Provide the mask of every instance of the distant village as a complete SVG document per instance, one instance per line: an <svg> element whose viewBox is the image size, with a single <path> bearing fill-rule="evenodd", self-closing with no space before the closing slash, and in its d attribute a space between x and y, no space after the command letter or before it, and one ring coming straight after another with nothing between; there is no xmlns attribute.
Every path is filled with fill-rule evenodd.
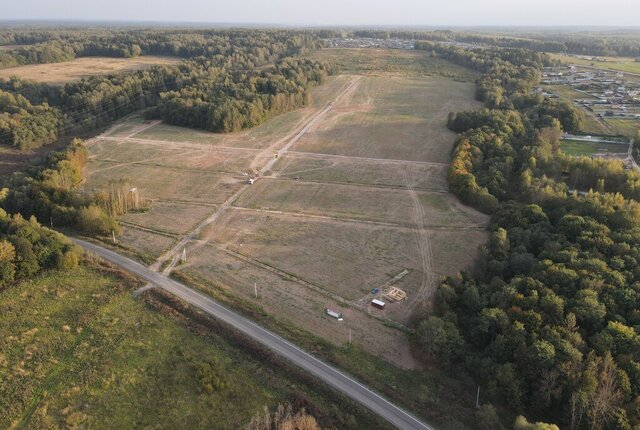
<svg viewBox="0 0 640 430"><path fill-rule="evenodd" d="M414 49L415 40L411 39L387 38L388 39L359 37L357 38L333 38L325 40L326 46L330 48L370 48L393 49L404 49L409 50Z"/></svg>
<svg viewBox="0 0 640 430"><path fill-rule="evenodd" d="M544 68L541 83L545 85L566 85L571 87L576 91L584 95L584 98L576 98L574 102L593 112L601 118L640 119L640 82L626 78L624 73L572 65L570 66ZM550 97L558 97L554 94L545 94L541 87L536 90Z"/></svg>

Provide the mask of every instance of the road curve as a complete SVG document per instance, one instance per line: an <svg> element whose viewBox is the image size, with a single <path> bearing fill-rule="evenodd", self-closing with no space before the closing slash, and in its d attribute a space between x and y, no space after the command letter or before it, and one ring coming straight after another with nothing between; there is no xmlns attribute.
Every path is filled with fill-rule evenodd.
<svg viewBox="0 0 640 430"><path fill-rule="evenodd" d="M148 281L169 292L238 330L326 383L335 389L364 406L398 428L404 430L436 430L432 427L425 424L413 415L395 405L346 374L327 364L299 348L283 338L228 309L209 297L198 292L176 281L151 270L135 261L92 243L77 239L72 240L88 251L115 265L120 267Z"/></svg>

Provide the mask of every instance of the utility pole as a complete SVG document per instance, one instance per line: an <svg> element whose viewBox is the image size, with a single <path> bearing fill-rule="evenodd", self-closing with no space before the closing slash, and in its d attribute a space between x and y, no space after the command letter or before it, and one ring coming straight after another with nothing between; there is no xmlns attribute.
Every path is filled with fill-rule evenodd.
<svg viewBox="0 0 640 430"><path fill-rule="evenodd" d="M53 230L54 225L53 224L52 216L50 216L50 226Z"/></svg>
<svg viewBox="0 0 640 430"><path fill-rule="evenodd" d="M257 300L258 296L257 287L257 283L254 283L254 287L255 297Z"/></svg>
<svg viewBox="0 0 640 430"><path fill-rule="evenodd" d="M116 244L116 239L114 230L112 230L112 239L114 244Z"/></svg>
<svg viewBox="0 0 640 430"><path fill-rule="evenodd" d="M478 386L477 391L476 404L476 408L479 408L479 398L480 390L480 386Z"/></svg>
<svg viewBox="0 0 640 430"><path fill-rule="evenodd" d="M187 247L183 248L182 258L181 256L182 263L186 263L187 259L186 254L186 248Z"/></svg>
<svg viewBox="0 0 640 430"><path fill-rule="evenodd" d="M352 342L352 330L353 329L349 328L349 342L350 346Z"/></svg>

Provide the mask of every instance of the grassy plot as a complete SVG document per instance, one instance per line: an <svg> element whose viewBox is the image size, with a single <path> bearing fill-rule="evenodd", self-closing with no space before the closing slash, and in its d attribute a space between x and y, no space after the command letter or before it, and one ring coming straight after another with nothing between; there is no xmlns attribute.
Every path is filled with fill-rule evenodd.
<svg viewBox="0 0 640 430"><path fill-rule="evenodd" d="M410 192L406 190L388 189L372 187L330 184L309 183L287 180L273 180L261 179L236 201L235 205L241 207L330 216L355 219L389 222L405 225L416 226L412 216L414 203ZM453 203L454 198L446 194L419 192L418 198L423 206L425 226L462 226L476 223L484 217L479 214L476 219L471 219L466 212L458 211Z"/></svg>
<svg viewBox="0 0 640 430"><path fill-rule="evenodd" d="M571 101L578 99L594 100L598 98L587 93L579 91L568 85L550 85L548 86L544 86L543 89L548 92L552 93L564 99Z"/></svg>
<svg viewBox="0 0 640 430"><path fill-rule="evenodd" d="M606 121L612 128L617 134L623 135L629 137L635 137L637 133L640 128L640 121L635 119L621 119L607 118Z"/></svg>
<svg viewBox="0 0 640 430"><path fill-rule="evenodd" d="M324 49L316 51L311 56L316 59L336 64L343 73L367 74L389 76L442 76L465 81L472 82L480 76L473 71L440 58L430 56L427 52L407 50L369 49L347 49L338 48L334 49Z"/></svg>
<svg viewBox="0 0 640 430"><path fill-rule="evenodd" d="M417 79L397 78L364 77L350 96L343 99L321 124L308 132L294 147L295 151L311 152L364 157L425 161L448 163L455 134L446 128L446 119L449 112L476 108L480 106L473 98L474 88L472 84L462 83L438 77Z"/></svg>
<svg viewBox="0 0 640 430"><path fill-rule="evenodd" d="M82 57L66 62L28 65L4 69L0 70L0 79L8 79L13 76L17 76L23 79L56 85L62 85L85 77L125 71L140 70L160 65L177 65L182 59L175 57L151 56L142 56L131 58L91 57Z"/></svg>
<svg viewBox="0 0 640 430"><path fill-rule="evenodd" d="M98 271L80 269L67 273L51 273L7 289L0 296L0 307L3 317L0 323L0 426L6 428L12 426L35 428L211 428L224 429L240 427L265 405L273 406L288 399L297 388L318 399L327 411L332 401L315 396L313 388L287 378L283 373L262 364L210 332L196 335L184 326L135 300L123 279L102 275Z"/></svg>
<svg viewBox="0 0 640 430"><path fill-rule="evenodd" d="M628 151L628 146L625 144L614 144L566 140L562 140L561 147L562 151L573 156L591 156L597 154L607 154L614 156L626 155Z"/></svg>
<svg viewBox="0 0 640 430"><path fill-rule="evenodd" d="M636 59L631 57L592 57L592 59L578 58L578 56L557 54L549 54L553 57L566 63L584 66L596 67L602 69L640 74L640 62L636 61Z"/></svg>
<svg viewBox="0 0 640 430"><path fill-rule="evenodd" d="M221 245L312 283L349 300L358 299L405 269L422 273L425 268L418 252L417 235L415 230L302 217L271 214L237 209L228 213L213 227L206 230L202 236L216 244ZM466 254L474 255L483 238L470 236L466 244ZM417 293L420 283L412 283L405 286L410 295ZM461 264L461 260L453 260L449 267ZM466 235L466 231L460 231L461 235Z"/></svg>
<svg viewBox="0 0 640 430"><path fill-rule="evenodd" d="M443 191L447 190L446 174L448 166L441 164L393 163L382 160L353 160L318 156L314 157L304 154L289 153L278 161L274 167L277 176L286 178L327 183L346 183L387 186L406 186L408 177L409 185L413 188Z"/></svg>
<svg viewBox="0 0 640 430"><path fill-rule="evenodd" d="M177 239L171 235L131 227L124 225L122 230L122 234L117 238L119 244L133 253L146 263L150 264L174 244Z"/></svg>
<svg viewBox="0 0 640 430"><path fill-rule="evenodd" d="M178 145L174 143L166 143L158 142L154 143L126 140L127 139L117 140L105 139L91 146L90 153L90 160L102 164L91 170L95 172L110 169L122 164L131 164L151 166L161 166L218 172L228 172L237 173L247 171L257 152L230 148L204 147L196 145Z"/></svg>
<svg viewBox="0 0 640 430"><path fill-rule="evenodd" d="M148 211L144 212L131 212L120 217L121 220L130 223L151 229L155 229L170 233L179 234L185 234L191 230L200 221L216 209L212 206L159 201L153 203Z"/></svg>
<svg viewBox="0 0 640 430"><path fill-rule="evenodd" d="M416 251L416 238L412 231L400 231L390 228L325 220L312 220L302 217L275 215L239 210L234 210L227 213L217 224L204 232L203 236L216 244L220 244L308 281L350 300L359 298L373 287L379 286L404 269L421 270Z"/></svg>
<svg viewBox="0 0 640 430"><path fill-rule="evenodd" d="M125 178L129 180L132 186L138 188L140 195L146 198L169 200L190 201L206 203L221 203L236 190L241 180L223 174L195 169L185 169L160 165L154 166L130 164L124 164L114 167L112 163L96 162L90 162L92 171L90 179L90 184L95 187L100 187L112 179Z"/></svg>

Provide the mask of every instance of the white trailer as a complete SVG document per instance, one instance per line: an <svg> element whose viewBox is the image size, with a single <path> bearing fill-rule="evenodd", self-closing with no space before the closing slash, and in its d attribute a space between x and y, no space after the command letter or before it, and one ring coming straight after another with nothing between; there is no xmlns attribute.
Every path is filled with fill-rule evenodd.
<svg viewBox="0 0 640 430"><path fill-rule="evenodd" d="M342 313L330 308L326 308L325 313L326 311L326 314L338 320L339 321L343 321Z"/></svg>

